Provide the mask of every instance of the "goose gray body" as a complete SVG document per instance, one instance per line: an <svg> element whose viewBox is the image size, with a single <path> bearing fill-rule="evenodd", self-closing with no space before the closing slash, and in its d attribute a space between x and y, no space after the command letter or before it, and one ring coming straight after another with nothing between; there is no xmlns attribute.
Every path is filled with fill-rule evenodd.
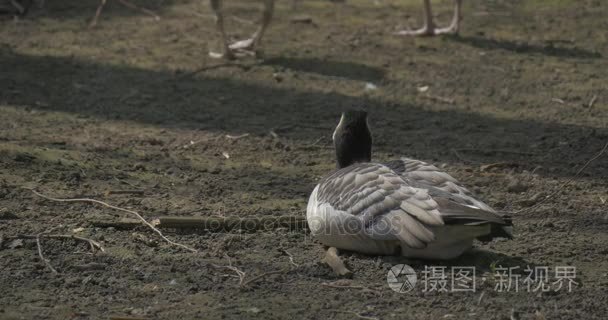
<svg viewBox="0 0 608 320"><path fill-rule="evenodd" d="M383 164L366 161L346 161L349 149L334 132L334 140L338 149L347 154L338 155L339 163L346 164L324 177L311 193L307 209L307 219L313 236L327 246L374 255L401 255L415 258L434 259L451 259L460 255L471 247L474 239L487 241L495 237L510 237L510 220L500 215L486 204L475 198L473 194L453 177L434 166L418 160L404 158ZM352 143L353 130L362 124L344 125L344 115L336 132L346 131L345 141ZM359 144L353 158L368 160L371 155L358 157ZM365 131L369 132L365 121Z"/></svg>

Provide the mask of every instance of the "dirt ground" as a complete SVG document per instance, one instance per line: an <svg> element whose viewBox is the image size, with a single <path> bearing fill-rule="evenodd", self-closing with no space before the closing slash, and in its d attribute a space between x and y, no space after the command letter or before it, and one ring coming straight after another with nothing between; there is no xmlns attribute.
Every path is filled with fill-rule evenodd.
<svg viewBox="0 0 608 320"><path fill-rule="evenodd" d="M27 17L17 20L3 15L0 27L0 237L6 239L0 247L0 319L218 319L222 318L445 319L606 319L608 312L608 184L608 154L591 163L580 176L575 173L608 142L608 61L608 5L603 0L471 0L464 1L463 28L460 37L404 38L391 35L395 30L421 25L421 2L413 0L351 0L345 6L318 0L303 1L297 13L290 11L289 1L278 1L276 16L264 42L264 58L192 73L202 67L222 63L207 58L208 48L219 47L208 1L182 0L134 1L159 13L160 22L110 0L96 28L87 28L98 1L47 1L43 9L34 6ZM354 107L368 109L375 142L375 160L385 160L404 155L435 162L463 181L492 206L513 213L515 239L476 245L479 249L453 262L429 262L343 253L344 260L355 273L351 280L338 280L320 260L324 249L304 231L278 230L252 233L164 231L172 239L201 250L198 255L170 246L144 227L134 230L94 227L90 221L118 219L129 215L91 204L50 202L35 196L23 186L57 197L91 197L140 212L149 220L162 215L203 216L304 215L308 195L321 176L335 168L330 136L342 110ZM394 293L385 282L388 270L397 263L408 263L420 274L426 266L476 266L477 292L424 292L419 285L410 293ZM570 292L496 292L493 272L497 266L575 266L578 285ZM259 14L257 1L226 1L229 35L241 39L250 33ZM53 274L39 257L35 240L10 240L16 235L45 233L74 234L99 241L107 252L91 254L86 243L46 238L41 242L45 258L60 274ZM449 22L451 1L434 1L439 23ZM210 268L208 261L241 269L250 283L242 288L234 271ZM107 195L108 190L144 190L143 195ZM309 15L313 22L293 22L296 15ZM555 194L549 201L530 207L548 194ZM238 140L226 138L246 134Z"/></svg>

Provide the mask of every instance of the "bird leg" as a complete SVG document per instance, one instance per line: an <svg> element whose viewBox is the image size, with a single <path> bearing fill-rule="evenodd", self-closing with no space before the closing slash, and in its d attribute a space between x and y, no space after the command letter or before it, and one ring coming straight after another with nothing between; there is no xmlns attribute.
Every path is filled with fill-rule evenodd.
<svg viewBox="0 0 608 320"><path fill-rule="evenodd" d="M275 0L264 0L264 8L262 14L262 19L259 27L256 31L251 38L233 43L228 47L232 50L236 50L240 52L247 53L254 53L256 48L260 46L262 38L267 28L271 21L273 15L274 9L274 4Z"/></svg>
<svg viewBox="0 0 608 320"><path fill-rule="evenodd" d="M458 33L459 29L459 24L461 17L461 8L462 0L454 0L454 13L453 18L451 23L448 27L442 28L437 28L433 21L433 16L431 7L430 0L423 0L425 16L424 17L424 25L421 29L415 30L403 30L396 33L397 35L410 36L429 36L445 34L454 34Z"/></svg>
<svg viewBox="0 0 608 320"><path fill-rule="evenodd" d="M339 254L338 249L334 247L331 247L327 249L323 262L329 265L337 275L342 276L351 276L352 272L345 266L343 262L338 255Z"/></svg>
<svg viewBox="0 0 608 320"><path fill-rule="evenodd" d="M448 27L437 29L435 30L435 34L457 34L459 31L460 21L462 17L461 16L461 8L462 0L454 0L454 12L453 16L452 21Z"/></svg>
<svg viewBox="0 0 608 320"><path fill-rule="evenodd" d="M223 0L210 0L212 10L214 11L216 19L216 27L221 36L222 46L222 53L210 52L209 55L214 58L221 58L234 59L235 57L229 46L225 31L224 25Z"/></svg>

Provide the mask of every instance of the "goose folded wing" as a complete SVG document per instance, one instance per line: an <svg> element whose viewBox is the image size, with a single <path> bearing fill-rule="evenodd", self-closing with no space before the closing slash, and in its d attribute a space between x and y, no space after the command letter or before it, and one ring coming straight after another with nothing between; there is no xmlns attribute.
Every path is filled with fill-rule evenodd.
<svg viewBox="0 0 608 320"><path fill-rule="evenodd" d="M438 205L431 197L426 190L411 187L401 177L388 167L380 164L365 163L355 165L339 170L322 180L319 187L317 197L319 202L330 206L332 210L344 212L358 218L367 235L373 240L399 240L414 248L423 248L435 239L430 227L443 225L444 222L438 210Z"/></svg>
<svg viewBox="0 0 608 320"><path fill-rule="evenodd" d="M490 206L475 198L475 195L456 179L446 172L431 164L419 160L407 158L403 158L389 162L385 164L397 173L414 187L429 189L430 192L438 193L445 192L452 195L452 200L464 204L474 206L487 211L494 211Z"/></svg>

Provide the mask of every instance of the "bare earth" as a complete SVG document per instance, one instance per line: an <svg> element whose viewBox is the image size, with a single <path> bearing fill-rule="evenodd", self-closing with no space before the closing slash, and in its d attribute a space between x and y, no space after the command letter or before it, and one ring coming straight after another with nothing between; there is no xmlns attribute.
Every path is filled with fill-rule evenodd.
<svg viewBox="0 0 608 320"><path fill-rule="evenodd" d="M159 21L109 0L96 29L87 28L98 1L49 1L19 21L3 15L0 27L0 237L6 239L0 247L0 319L161 319L218 318L447 319L605 319L608 312L608 167L607 154L593 162L579 177L574 174L608 142L608 61L608 4L601 0L528 0L464 1L463 29L459 37L405 39L390 35L399 28L420 26L421 1L353 0L342 6L323 1L304 1L297 14L289 11L289 1L281 1L264 43L264 60L244 59L239 64L190 73L204 66L222 62L207 59L207 49L219 47L207 0L133 1L156 11L163 18ZM25 186L55 197L91 197L140 212L149 220L162 215L204 216L304 215L308 195L320 177L334 168L330 136L342 109L361 106L370 112L377 161L407 155L440 164L498 209L514 212L515 240L489 243L453 262L428 262L345 253L341 256L354 273L353 280L338 280L320 260L324 249L303 231L279 230L253 233L164 231L169 238L201 250L199 255L169 245L145 227L129 230L92 227L91 220L115 220L129 215L91 204L50 202L33 195ZM396 263L408 263L420 274L426 266L476 266L477 292L424 292L421 282L411 293L395 293L387 286L386 273ZM577 283L572 292L496 292L494 272L498 266L575 266ZM227 1L229 34L240 40L248 35L259 14L257 1ZM39 257L35 240L14 241L11 235L44 233L74 234L99 241L107 252L91 254L87 244L70 240L42 239L43 254L60 274L54 275ZM450 1L434 2L440 24L447 23L451 14ZM211 268L209 262L240 268L249 282L244 288L233 270ZM106 195L107 190L144 190L143 194ZM313 23L291 21L295 15L309 15ZM540 198L555 193L554 197L530 209ZM250 134L236 140L225 137Z"/></svg>

